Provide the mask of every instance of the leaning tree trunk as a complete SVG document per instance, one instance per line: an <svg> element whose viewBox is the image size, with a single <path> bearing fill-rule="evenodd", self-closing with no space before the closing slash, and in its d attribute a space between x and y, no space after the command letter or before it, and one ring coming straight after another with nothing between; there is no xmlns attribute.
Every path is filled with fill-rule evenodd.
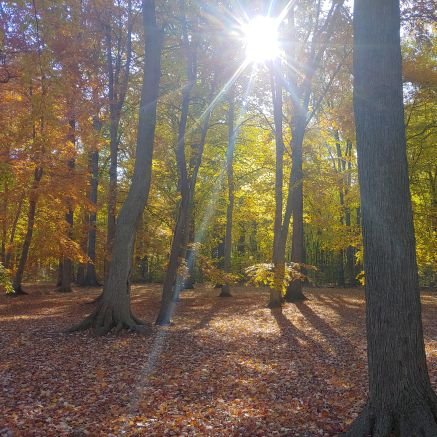
<svg viewBox="0 0 437 437"><path fill-rule="evenodd" d="M170 324L175 302L179 297L179 293L183 285L183 280L178 280L178 270L180 266L180 261L185 258L185 245L187 242L187 227L189 220L190 207L193 199L197 173L200 163L201 156L203 152L203 145L200 146L199 155L199 159L197 160L191 178L187 169L185 146L185 139L191 93L196 81L197 71L197 65L196 48L194 41L190 38L188 30L188 25L185 14L185 9L184 0L181 0L182 29L182 43L187 59L186 69L187 75L187 83L183 89L182 96L181 113L178 134L178 140L176 150L176 158L178 170L178 181L181 197L170 253L166 274L163 285L162 295L160 308L157 319L155 323L162 326Z"/></svg>
<svg viewBox="0 0 437 437"><path fill-rule="evenodd" d="M181 257L184 249L183 244L185 240L185 234L187 227L187 223L190 207L189 208L190 202L189 187L184 190L182 196L181 203L178 210L178 216L173 237L169 261L166 274L163 285L162 299L159 313L156 322L157 325L166 325L170 324L175 302L178 298L178 293L179 291L176 283L178 270Z"/></svg>
<svg viewBox="0 0 437 437"><path fill-rule="evenodd" d="M224 244L224 259L223 261L225 273L231 273L232 237L233 214L234 206L234 178L233 165L234 153L237 131L236 133L234 125L235 111L235 104L234 87L231 87L229 99L228 118L228 144L226 156L226 168L228 187L228 202L226 214L226 226ZM230 285L227 283L223 283L219 297L231 297Z"/></svg>
<svg viewBox="0 0 437 437"><path fill-rule="evenodd" d="M159 90L162 31L157 27L154 0L143 0L142 4L145 40L144 74L139 113L135 168L131 185L126 199L119 213L113 248L112 257L102 296L94 312L72 330L92 328L97 335L103 335L113 328L118 331L124 328L132 330L143 331L142 323L132 314L130 306L130 287L129 280L132 261L132 256L136 229L147 201L150 189L154 137L156 121L156 109Z"/></svg>
<svg viewBox="0 0 437 437"><path fill-rule="evenodd" d="M367 405L346 435L353 437L368 436L437 436L437 398L431 387L427 371L421 317L421 310L407 164L402 88L400 40L400 11L399 0L356 0L354 10L354 103L357 137L358 163L361 199L366 282L366 317L368 348L369 394Z"/></svg>

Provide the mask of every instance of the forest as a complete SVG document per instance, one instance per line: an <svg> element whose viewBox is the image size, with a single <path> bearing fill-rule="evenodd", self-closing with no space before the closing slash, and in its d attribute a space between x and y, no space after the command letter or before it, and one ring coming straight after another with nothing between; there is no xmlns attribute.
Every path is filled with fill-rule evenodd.
<svg viewBox="0 0 437 437"><path fill-rule="evenodd" d="M84 436L88 435L201 436L437 436L437 97L436 3L432 0L8 0L0 2L0 406L0 436Z"/></svg>

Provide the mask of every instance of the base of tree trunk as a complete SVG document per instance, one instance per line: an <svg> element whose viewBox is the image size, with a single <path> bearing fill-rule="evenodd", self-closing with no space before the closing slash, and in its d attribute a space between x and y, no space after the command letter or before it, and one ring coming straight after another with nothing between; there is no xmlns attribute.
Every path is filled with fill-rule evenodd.
<svg viewBox="0 0 437 437"><path fill-rule="evenodd" d="M13 293L9 293L8 296L12 297L16 297L26 295L28 295L29 294L25 291L23 289L21 285L18 285L20 286L14 287Z"/></svg>
<svg viewBox="0 0 437 437"><path fill-rule="evenodd" d="M99 287L103 285L96 279L90 279L85 277L84 279L79 282L76 282L77 285L81 287Z"/></svg>
<svg viewBox="0 0 437 437"><path fill-rule="evenodd" d="M277 290L270 290L270 294L269 301L267 305L267 307L271 309L274 308L281 308L283 300L282 296L282 292Z"/></svg>
<svg viewBox="0 0 437 437"><path fill-rule="evenodd" d="M229 285L223 285L221 289L221 294L220 292L219 297L232 297L232 296Z"/></svg>
<svg viewBox="0 0 437 437"><path fill-rule="evenodd" d="M105 335L111 331L118 334L121 330L125 329L132 332L147 334L151 333L151 325L135 317L131 311L128 315L121 315L116 307L102 299L94 311L80 323L66 331L69 333L86 330L90 330L97 336L101 336Z"/></svg>
<svg viewBox="0 0 437 437"><path fill-rule="evenodd" d="M176 302L173 300L169 302L165 305L161 305L161 309L156 320L155 325L162 326L167 326L172 324L171 318L174 311Z"/></svg>
<svg viewBox="0 0 437 437"><path fill-rule="evenodd" d="M437 402L434 394L433 399L425 399L415 402L410 399L409 406L395 407L390 410L382 408L376 410L372 410L367 406L355 420L348 431L342 435L345 437L433 437L437 436Z"/></svg>
<svg viewBox="0 0 437 437"><path fill-rule="evenodd" d="M185 279L184 285L184 289L194 289L194 282L193 278L189 277L186 281Z"/></svg>
<svg viewBox="0 0 437 437"><path fill-rule="evenodd" d="M64 293L71 293L73 291L71 287L72 286L59 286L55 289L57 292Z"/></svg>
<svg viewBox="0 0 437 437"><path fill-rule="evenodd" d="M302 285L301 281L297 280L292 282L288 285L287 290L285 296L285 301L291 303L297 302L301 302L307 300L306 296L303 294L302 289Z"/></svg>

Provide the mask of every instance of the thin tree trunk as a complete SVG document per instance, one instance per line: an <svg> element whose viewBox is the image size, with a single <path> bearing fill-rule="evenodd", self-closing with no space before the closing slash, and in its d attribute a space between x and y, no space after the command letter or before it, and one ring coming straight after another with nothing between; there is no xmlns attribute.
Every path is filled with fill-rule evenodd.
<svg viewBox="0 0 437 437"><path fill-rule="evenodd" d="M353 437L368 436L435 437L437 433L437 398L431 386L427 370L421 318L421 308L415 249L415 244L407 165L402 87L400 39L400 11L399 0L356 0L354 7L354 106L357 137L358 165L360 185L366 282L366 317L368 348L369 394L367 405L346 435Z"/></svg>
<svg viewBox="0 0 437 437"><path fill-rule="evenodd" d="M278 79L276 67L279 69L279 65L273 65L271 71L271 84L275 129L275 148L276 152L275 173L275 205L274 228L274 236L272 256L272 261L274 265L274 284L270 291L268 306L270 308L282 307L282 293L284 281L285 269L285 246L283 233L286 232L282 227L283 205L283 159L284 151L283 134L282 95L282 90L281 81Z"/></svg>
<svg viewBox="0 0 437 437"><path fill-rule="evenodd" d="M154 0L143 0L142 4L145 39L144 73L138 121L138 128L135 167L129 192L119 214L113 247L112 258L109 268L107 280L104 285L103 294L94 312L81 323L71 329L71 331L92 328L97 335L104 335L113 328L118 331L124 328L143 332L146 330L142 322L133 315L130 306L130 276L135 233L149 195L152 170L152 160L156 118L157 101L159 92L161 47L163 34L161 29L157 26Z"/></svg>
<svg viewBox="0 0 437 437"><path fill-rule="evenodd" d="M347 281L346 285L350 287L354 287L357 285L355 267L355 248L350 245L346 249L346 273ZM345 191L345 195L347 195L351 186L352 156L352 142L348 140L347 143L346 155L348 159L347 162L347 169L348 173L347 175ZM350 207L346 204L345 213L345 224L348 229L350 234L351 222L351 214Z"/></svg>
<svg viewBox="0 0 437 437"><path fill-rule="evenodd" d="M194 208L192 203L192 205L190 213L190 217L188 227L188 240L186 253L185 257L188 271L187 273L188 275L184 282L184 289L194 289L194 285L195 281L194 272L195 261L196 251L193 245L195 241L195 223Z"/></svg>
<svg viewBox="0 0 437 437"><path fill-rule="evenodd" d="M8 270L11 266L12 250L15 238L15 235L19 218L20 218L22 207L24 199L24 193L23 193L20 198L18 202L17 210L11 227L11 231L9 239L9 243L6 249L5 261L4 265Z"/></svg>
<svg viewBox="0 0 437 437"><path fill-rule="evenodd" d="M7 234L7 224L9 192L9 187L6 179L4 182L4 194L2 208L2 212L0 218L2 225L2 235L1 244L0 259L3 265L5 265L6 259Z"/></svg>
<svg viewBox="0 0 437 437"><path fill-rule="evenodd" d="M337 159L337 172L340 179L339 188L340 217L339 220L341 225L345 225L344 209L345 211L345 196L347 193L347 186L344 179L345 175L346 163L342 155L342 152L340 140L340 135L337 129L335 132L336 147ZM337 283L338 287L345 287L344 257L344 251L342 247L338 251Z"/></svg>
<svg viewBox="0 0 437 437"><path fill-rule="evenodd" d="M89 260L86 265L84 281L83 285L90 286L101 286L97 278L96 269L96 250L97 224L96 226L97 214L96 210L97 206L98 186L98 167L99 153L97 150L90 153L90 169L91 179L89 197L90 202L93 204L95 209L89 214L88 223L88 234L87 255Z"/></svg>
<svg viewBox="0 0 437 437"><path fill-rule="evenodd" d="M68 292L72 292L71 284L73 275L73 265L71 257L68 256L68 254L63 253L62 258L61 280L59 285L57 291L65 293ZM67 235L68 238L71 239L73 235L73 228L74 214L71 199L68 199L68 210L65 216L66 221L68 226ZM70 127L70 131L69 138L75 148L75 130L76 122L73 118L69 123ZM71 158L67 164L68 168L68 172L70 175L73 173L75 165L75 159Z"/></svg>
<svg viewBox="0 0 437 437"><path fill-rule="evenodd" d="M17 295L22 294L26 294L22 288L22 281L32 239L37 205L38 194L37 192L43 173L42 167L36 167L34 173L34 178L29 198L29 207L27 219L27 228L17 269L13 281L14 294Z"/></svg>
<svg viewBox="0 0 437 437"><path fill-rule="evenodd" d="M228 119L228 145L226 155L226 169L228 185L228 202L226 216L226 226L224 244L224 273L231 273L232 237L233 212L234 206L234 180L233 163L236 138L237 133L234 126L235 112L235 92L234 87L231 87L229 98L229 105L227 117ZM230 285L226 283L222 285L220 297L231 297Z"/></svg>

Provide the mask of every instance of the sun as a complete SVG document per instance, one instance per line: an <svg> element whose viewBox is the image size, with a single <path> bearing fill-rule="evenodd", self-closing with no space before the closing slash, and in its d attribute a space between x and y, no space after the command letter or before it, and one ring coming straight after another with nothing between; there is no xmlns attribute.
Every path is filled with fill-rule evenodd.
<svg viewBox="0 0 437 437"><path fill-rule="evenodd" d="M273 59L279 56L278 22L278 21L271 17L265 16L258 16L242 26L243 37L246 54L246 58L248 62L257 63L262 63Z"/></svg>

